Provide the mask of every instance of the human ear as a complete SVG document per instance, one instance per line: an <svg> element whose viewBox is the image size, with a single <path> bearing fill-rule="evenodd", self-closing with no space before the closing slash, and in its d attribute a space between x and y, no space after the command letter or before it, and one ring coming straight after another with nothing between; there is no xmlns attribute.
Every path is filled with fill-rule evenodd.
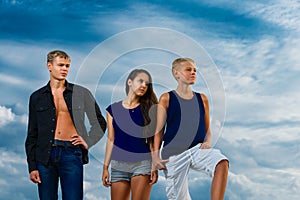
<svg viewBox="0 0 300 200"><path fill-rule="evenodd" d="M174 77L177 79L179 79L178 72L179 74L178 70L175 69L174 72Z"/></svg>
<svg viewBox="0 0 300 200"><path fill-rule="evenodd" d="M130 79L129 78L127 82L128 86L131 86L132 84L132 80Z"/></svg>
<svg viewBox="0 0 300 200"><path fill-rule="evenodd" d="M49 71L50 72L51 72L51 68L52 64L49 62L47 63L47 67Z"/></svg>

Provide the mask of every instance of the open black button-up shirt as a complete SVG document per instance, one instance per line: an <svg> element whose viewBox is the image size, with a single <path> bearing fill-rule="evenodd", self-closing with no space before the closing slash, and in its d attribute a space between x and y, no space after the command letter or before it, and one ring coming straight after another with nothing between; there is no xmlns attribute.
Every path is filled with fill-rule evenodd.
<svg viewBox="0 0 300 200"><path fill-rule="evenodd" d="M25 144L29 172L37 169L36 165L38 161L47 166L49 159L54 138L54 135L56 127L56 111L50 86L50 81L48 84L36 91L30 96L29 105L29 110L28 133ZM77 132L87 143L89 148L98 142L102 137L106 129L106 122L93 96L89 90L81 86L66 82L66 88L63 94L66 104ZM88 133L85 124L85 115L87 116L90 124L90 129Z"/></svg>

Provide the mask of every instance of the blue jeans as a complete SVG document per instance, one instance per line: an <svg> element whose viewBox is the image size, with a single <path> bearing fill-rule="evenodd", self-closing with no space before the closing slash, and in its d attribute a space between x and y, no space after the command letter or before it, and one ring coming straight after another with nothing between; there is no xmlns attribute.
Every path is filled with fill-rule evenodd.
<svg viewBox="0 0 300 200"><path fill-rule="evenodd" d="M41 180L41 182L38 186L39 196L41 200L58 200L58 183L60 179L60 181L62 192L62 200L83 200L83 174L82 151L79 146L68 147L60 146L56 146L52 148L49 164L46 166L38 162L38 166L37 166Z"/></svg>

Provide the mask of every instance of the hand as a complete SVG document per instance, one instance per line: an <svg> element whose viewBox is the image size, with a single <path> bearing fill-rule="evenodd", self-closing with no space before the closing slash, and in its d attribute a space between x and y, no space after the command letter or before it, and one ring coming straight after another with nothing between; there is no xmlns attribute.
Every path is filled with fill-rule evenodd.
<svg viewBox="0 0 300 200"><path fill-rule="evenodd" d="M166 163L170 161L168 160L163 160L161 159L157 156L153 156L152 159L152 169L153 171L158 170L166 170L165 162Z"/></svg>
<svg viewBox="0 0 300 200"><path fill-rule="evenodd" d="M111 182L109 180L110 177L108 169L103 169L102 178L102 182L105 187L110 187L111 186Z"/></svg>
<svg viewBox="0 0 300 200"><path fill-rule="evenodd" d="M34 183L41 183L41 181L38 170L34 170L30 172L30 180Z"/></svg>
<svg viewBox="0 0 300 200"><path fill-rule="evenodd" d="M88 146L84 139L79 135L75 134L76 135L72 135L71 138L73 139L69 140L73 143L72 144L76 146L77 145L81 145L86 149L88 149Z"/></svg>
<svg viewBox="0 0 300 200"><path fill-rule="evenodd" d="M158 180L158 171L156 170L151 170L150 183L148 184L152 185L155 184Z"/></svg>
<svg viewBox="0 0 300 200"><path fill-rule="evenodd" d="M204 142L200 145L200 149L210 149L211 148L210 143L206 142Z"/></svg>

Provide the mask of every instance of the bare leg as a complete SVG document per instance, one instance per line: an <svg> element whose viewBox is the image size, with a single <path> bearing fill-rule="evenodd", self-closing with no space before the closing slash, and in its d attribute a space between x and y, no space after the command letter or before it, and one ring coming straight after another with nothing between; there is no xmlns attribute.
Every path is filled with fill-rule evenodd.
<svg viewBox="0 0 300 200"><path fill-rule="evenodd" d="M130 183L127 181L120 181L112 183L111 188L111 200L129 200L130 198Z"/></svg>
<svg viewBox="0 0 300 200"><path fill-rule="evenodd" d="M216 167L214 177L212 182L211 191L211 200L223 200L224 198L226 188L228 173L229 164L227 160L223 160L219 162Z"/></svg>
<svg viewBox="0 0 300 200"><path fill-rule="evenodd" d="M132 177L131 181L132 199L133 200L149 200L150 198L151 189L152 189L151 185L149 184L150 178L150 176L148 175L140 175Z"/></svg>

